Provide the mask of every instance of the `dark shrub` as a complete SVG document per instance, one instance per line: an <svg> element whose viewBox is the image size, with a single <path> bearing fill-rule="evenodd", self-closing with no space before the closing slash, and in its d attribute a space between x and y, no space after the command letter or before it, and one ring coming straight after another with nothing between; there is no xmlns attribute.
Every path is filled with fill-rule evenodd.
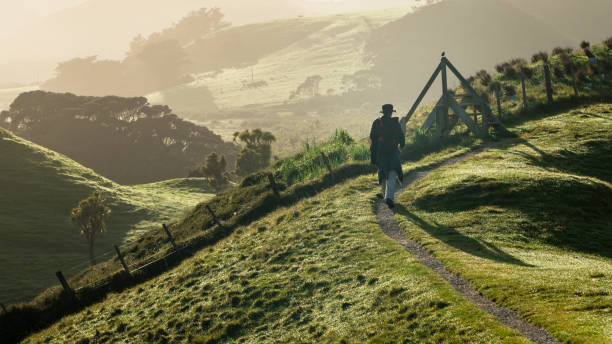
<svg viewBox="0 0 612 344"><path fill-rule="evenodd" d="M480 80L482 85L486 87L487 86L489 85L492 80L491 75L485 70L480 70L476 75L476 77Z"/></svg>
<svg viewBox="0 0 612 344"><path fill-rule="evenodd" d="M526 64L528 62L525 59L521 58L515 58L510 61L510 63L513 67L514 66Z"/></svg>
<svg viewBox="0 0 612 344"><path fill-rule="evenodd" d="M552 54L553 55L557 55L568 54L572 52L574 50L571 48L567 48L557 47L553 49Z"/></svg>
<svg viewBox="0 0 612 344"><path fill-rule="evenodd" d="M531 58L532 63L535 63L540 61L544 62L548 62L548 60L549 56L547 52L542 51L532 56L532 60Z"/></svg>
<svg viewBox="0 0 612 344"><path fill-rule="evenodd" d="M508 79L515 79L518 77L518 73L516 69L514 67L510 66L509 66L504 69L504 77L506 77Z"/></svg>
<svg viewBox="0 0 612 344"><path fill-rule="evenodd" d="M500 82L496 81L495 81L491 83L488 88L489 92L493 93L497 93L502 91L502 85Z"/></svg>
<svg viewBox="0 0 612 344"><path fill-rule="evenodd" d="M507 97L511 97L516 96L516 88L512 85L504 85L503 88L504 95Z"/></svg>
<svg viewBox="0 0 612 344"><path fill-rule="evenodd" d="M558 79L562 79L561 78L565 77L565 70L560 66L556 66L553 68L553 72L554 76Z"/></svg>
<svg viewBox="0 0 612 344"><path fill-rule="evenodd" d="M533 77L534 73L533 69L532 69L526 65L521 65L519 69L519 73L526 79L530 79Z"/></svg>

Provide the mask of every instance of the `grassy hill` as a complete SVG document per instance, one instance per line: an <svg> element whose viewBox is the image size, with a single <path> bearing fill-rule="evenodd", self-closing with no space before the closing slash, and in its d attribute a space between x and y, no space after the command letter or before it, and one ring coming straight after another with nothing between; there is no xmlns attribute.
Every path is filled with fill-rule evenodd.
<svg viewBox="0 0 612 344"><path fill-rule="evenodd" d="M103 259L109 259L113 243L118 245L135 239L139 233L180 217L194 205L213 196L203 179L176 179L158 183L125 187L102 177L64 156L20 138L5 130L0 128L0 150L3 154L0 170L0 221L3 225L0 229L0 272L4 281L0 290L0 300L5 303L34 296L57 282L54 273L60 269L70 276L87 266L87 242L68 221L69 212L78 202L96 190L101 190L108 196L112 213L108 219L108 232L96 243L96 255L103 255Z"/></svg>
<svg viewBox="0 0 612 344"><path fill-rule="evenodd" d="M536 324L547 329L563 342L580 343L612 343L612 337L612 225L612 105L594 105L581 107L541 119L529 121L517 127L520 138L455 166L444 167L419 182L402 195L396 216L410 238L417 240L443 262L448 269L470 280L484 295L519 312Z"/></svg>
<svg viewBox="0 0 612 344"><path fill-rule="evenodd" d="M94 304L84 296L81 300L90 306L26 340L33 342L115 340L128 335L140 341L201 342L389 342L401 337L410 342L525 342L523 338L475 308L381 233L375 219L374 194L378 191L363 143L351 139L347 133L339 130L330 141L287 159L280 160L263 173L252 175L236 186L199 205L169 227L180 247L193 248L182 262L146 276L147 281L137 286L127 283L105 287L104 302ZM610 294L606 289L612 275L610 248L611 167L610 104L578 105L611 94L604 84L601 97L593 86L580 85L581 97L573 97L566 79L553 78L557 102L546 105L541 85L534 79L528 93L530 111L521 113L518 98L503 96L504 119L518 138L506 141L496 149L475 156L462 163L435 171L400 197L396 217L410 237L422 243L453 271L471 281L487 297L518 312L522 317L545 329L561 341L581 343L610 343ZM420 131L412 140L403 157L421 160L405 163L406 173L435 167L440 162L478 147L481 142L463 134L460 126L451 139L438 141ZM58 287L46 291L30 304L10 307L1 322L21 326L25 319L54 322L69 311ZM124 249L128 260L138 266L172 251L164 232L156 229ZM118 260L107 260L70 281L73 286L82 286L89 279L123 276ZM334 176L325 175L320 151L331 157ZM280 186L280 198L274 196L265 174L272 173ZM211 206L224 225L215 225L205 206ZM600 46L594 50L605 62L609 52ZM492 80L515 84L504 75L495 75ZM423 117L421 112L409 124L413 130ZM550 63L555 67L559 56L553 56ZM583 55L571 57L583 64ZM569 112L557 110L564 105Z"/></svg>
<svg viewBox="0 0 612 344"><path fill-rule="evenodd" d="M379 230L374 211L375 192L379 191L372 174L342 183L298 204L280 209L239 229L210 249L200 251L176 268L139 286L108 296L106 300L65 318L49 328L26 339L25 343L73 341L78 342L113 342L129 337L138 342L237 343L311 342L378 343L396 342L449 343L481 342L494 343L528 343L526 339L465 300L438 277ZM611 343L611 296L607 287L612 283L612 260L609 254L612 187L610 183L612 105L592 105L528 120L512 129L520 137L457 165L441 168L410 188L400 198L396 216L409 236L424 244L453 271L469 279L485 295L551 332L559 341L577 343ZM405 165L407 172L471 148L476 142L464 148L455 147Z"/></svg>

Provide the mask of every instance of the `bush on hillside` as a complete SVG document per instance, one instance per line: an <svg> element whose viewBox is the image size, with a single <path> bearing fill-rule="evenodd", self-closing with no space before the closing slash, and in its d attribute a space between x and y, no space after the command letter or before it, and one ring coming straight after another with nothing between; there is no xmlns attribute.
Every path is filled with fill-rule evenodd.
<svg viewBox="0 0 612 344"><path fill-rule="evenodd" d="M235 173L239 176L243 177L262 169L266 168L269 164L272 156L271 149L271 145L276 139L272 133L264 131L260 129L255 129L253 130L246 130L234 133L234 141L239 141L243 144L243 148L237 157Z"/></svg>

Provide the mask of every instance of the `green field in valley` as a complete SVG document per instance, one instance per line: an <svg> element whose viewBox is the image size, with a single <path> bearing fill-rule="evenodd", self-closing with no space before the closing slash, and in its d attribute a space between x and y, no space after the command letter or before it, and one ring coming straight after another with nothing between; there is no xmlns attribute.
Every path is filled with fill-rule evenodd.
<svg viewBox="0 0 612 344"><path fill-rule="evenodd" d="M162 223L180 218L195 205L214 196L204 179L178 179L143 185L123 186L103 177L62 155L20 138L5 130L0 128L0 149L2 156L0 167L0 234L3 239L0 243L0 273L4 282L0 288L0 302L6 303L31 298L57 282L55 272L60 269L69 276L78 272L89 265L86 240L79 235L78 229L69 223L68 218L71 209L81 200L96 190L100 190L107 196L111 210L107 223L108 231L97 241L95 254L102 260L112 257L114 244L120 245L135 239L143 232Z"/></svg>

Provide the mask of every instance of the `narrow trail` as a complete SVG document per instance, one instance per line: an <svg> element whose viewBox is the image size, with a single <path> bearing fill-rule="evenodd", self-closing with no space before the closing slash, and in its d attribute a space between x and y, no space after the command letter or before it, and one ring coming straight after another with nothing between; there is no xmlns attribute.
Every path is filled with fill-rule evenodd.
<svg viewBox="0 0 612 344"><path fill-rule="evenodd" d="M423 264L439 275L467 299L486 312L494 316L503 324L519 332L532 341L539 344L561 344L546 331L536 327L524 320L515 312L505 307L497 305L479 293L470 282L448 271L441 262L429 253L418 243L407 238L404 231L400 227L394 217L394 213L381 199L376 202L376 213L378 222L384 233L404 247ZM406 176L402 187L396 194L400 194L416 181L424 178L436 168L455 164L469 157L487 150L501 143L492 143L478 149L457 157L446 160L438 166L426 171L413 173Z"/></svg>

